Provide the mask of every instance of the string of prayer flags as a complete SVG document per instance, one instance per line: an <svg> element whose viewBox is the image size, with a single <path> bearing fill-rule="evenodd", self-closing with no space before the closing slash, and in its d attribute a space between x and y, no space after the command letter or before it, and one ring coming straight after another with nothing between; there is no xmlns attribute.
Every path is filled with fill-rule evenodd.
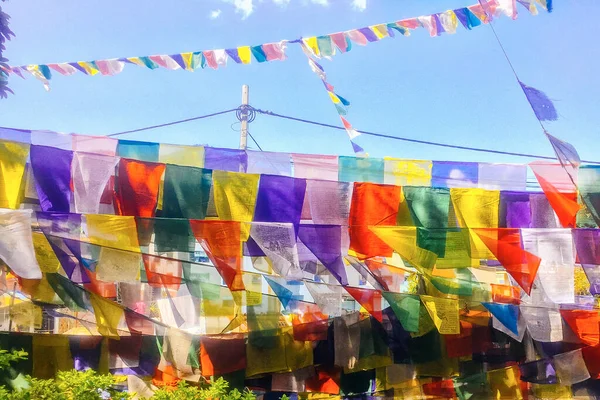
<svg viewBox="0 0 600 400"><path fill-rule="evenodd" d="M318 40L313 36L312 38L304 39L300 42L302 49L308 60L309 67L321 80L330 98L336 109L344 127L348 135L354 151L356 155L365 155L364 149L355 143L354 139L360 135L360 132L356 131L350 123L345 117L347 113L347 107L351 104L346 99L334 92L334 87L327 82L327 76L324 69L314 58L320 58L320 52L318 46ZM326 49L327 53L331 53L329 49Z"/></svg>
<svg viewBox="0 0 600 400"><path fill-rule="evenodd" d="M336 54L337 49L342 53L350 51L354 44L364 46L369 43L377 42L387 37L395 37L397 33L404 36L410 36L410 30L425 28L433 38L444 33L455 34L459 22L468 30L491 21L495 17L503 15L517 19L517 9L515 0L487 0L471 6L404 20L372 25L365 27L292 41L285 40L253 46L242 46L235 48L187 52L172 54L116 58L100 60L14 66L0 65L0 69L5 73L25 77L24 72L33 76L42 82L47 91L54 72L64 76L80 73L91 76L97 75L110 76L118 74L123 71L125 65L135 65L150 69L186 70L191 71L208 68L215 69L226 66L229 58L237 64L250 64L253 58L258 63L286 60L286 51L288 43L299 43L306 48L314 58L324 57L328 58ZM552 104L542 92L520 83L537 115L546 118L552 116L551 109L546 105ZM533 15L537 14L536 3L548 11L552 12L552 0L517 0Z"/></svg>

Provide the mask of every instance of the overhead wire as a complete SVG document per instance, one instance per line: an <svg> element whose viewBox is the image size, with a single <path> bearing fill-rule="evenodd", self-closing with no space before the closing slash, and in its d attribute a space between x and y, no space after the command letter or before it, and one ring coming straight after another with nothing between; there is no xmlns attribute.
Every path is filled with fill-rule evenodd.
<svg viewBox="0 0 600 400"><path fill-rule="evenodd" d="M227 110L201 116L184 119L156 125L146 127L120 132L115 133L107 135L106 136L110 137L149 130L156 129L164 127L193 121L212 117L228 113L235 112L239 109L235 108L233 109Z"/></svg>

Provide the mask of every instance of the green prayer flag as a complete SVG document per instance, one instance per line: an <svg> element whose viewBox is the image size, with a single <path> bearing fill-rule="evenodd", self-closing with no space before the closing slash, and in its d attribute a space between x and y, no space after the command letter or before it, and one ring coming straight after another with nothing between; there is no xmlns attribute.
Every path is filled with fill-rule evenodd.
<svg viewBox="0 0 600 400"><path fill-rule="evenodd" d="M418 296L414 295L389 292L383 292L383 296L390 305L394 313L404 329L409 332L419 332L420 300Z"/></svg>
<svg viewBox="0 0 600 400"><path fill-rule="evenodd" d="M436 253L439 257L445 257L445 252L446 228L448 228L448 218L450 203L450 190L445 188L421 187L409 187L403 188L409 211L415 226L426 229L417 229L417 245L422 248Z"/></svg>
<svg viewBox="0 0 600 400"><path fill-rule="evenodd" d="M47 273L46 277L50 285L67 307L73 311L89 310L91 309L91 305L88 293L76 285L70 280L57 273Z"/></svg>
<svg viewBox="0 0 600 400"><path fill-rule="evenodd" d="M164 185L163 200L163 207L161 215L168 218L204 219L206 216L212 182L212 170L200 168L167 164L166 168Z"/></svg>

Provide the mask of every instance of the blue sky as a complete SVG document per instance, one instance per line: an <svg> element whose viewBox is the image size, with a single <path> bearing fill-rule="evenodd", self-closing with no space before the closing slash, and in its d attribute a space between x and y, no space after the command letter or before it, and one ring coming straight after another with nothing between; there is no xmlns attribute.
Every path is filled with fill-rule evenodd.
<svg viewBox="0 0 600 400"><path fill-rule="evenodd" d="M1 5L12 16L11 27L18 37L9 42L5 54L13 65L48 63L163 54L241 46L312 36L443 11L473 4L476 0L288 0L188 0L184 1L126 0L66 0L56 1L14 0ZM406 137L502 150L552 155L552 151L517 84L488 26L467 31L459 27L457 34L431 38L424 29L410 35L358 47L323 64L337 92L352 102L348 118L355 128ZM48 94L37 80L12 77L10 83L16 94L0 104L0 126L102 135L238 107L242 84L250 85L251 104L258 108L337 125L340 121L320 81L310 70L299 47L290 44L287 61L245 65L229 64L225 69L187 71L149 70L129 64L118 76L55 75ZM495 21L496 29L524 83L545 91L555 102L561 120L548 124L551 133L575 145L583 159L599 160L600 78L595 69L600 55L596 17L600 4L593 0L557 2L554 13L531 16L521 7L516 22L504 17ZM305 125L259 115L249 128L264 150L349 155L353 154L345 132ZM122 136L128 139L237 148L239 141L235 116L231 114L172 127ZM391 156L402 158L526 163L526 159L453 150L362 136L356 141L374 157Z"/></svg>

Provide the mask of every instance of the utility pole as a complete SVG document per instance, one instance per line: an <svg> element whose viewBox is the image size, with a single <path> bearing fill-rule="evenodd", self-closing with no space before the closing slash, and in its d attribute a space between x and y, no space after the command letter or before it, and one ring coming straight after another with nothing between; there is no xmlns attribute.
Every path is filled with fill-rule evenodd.
<svg viewBox="0 0 600 400"><path fill-rule="evenodd" d="M246 106L250 105L249 104L249 89L248 85L242 85L242 96L241 117L240 122L241 120L240 131L240 150L247 150L248 121L248 110Z"/></svg>

